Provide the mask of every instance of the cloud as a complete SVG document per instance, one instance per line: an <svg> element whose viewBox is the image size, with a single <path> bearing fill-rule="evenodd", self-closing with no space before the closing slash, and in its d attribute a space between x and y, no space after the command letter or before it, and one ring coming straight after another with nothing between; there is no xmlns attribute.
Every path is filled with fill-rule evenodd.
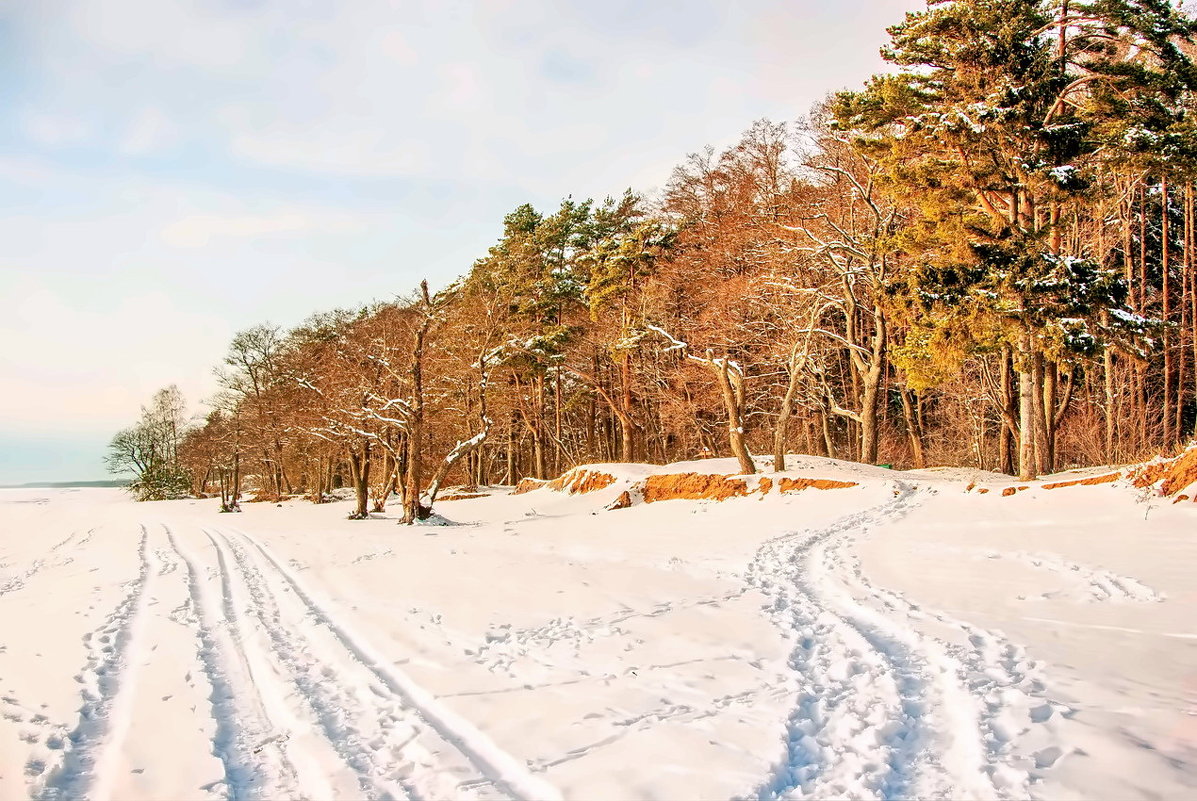
<svg viewBox="0 0 1197 801"><path fill-rule="evenodd" d="M847 0L843 3L747 0L734 5L707 0L590 3L543 0L489 3L358 0L351 5L324 0L299 4L278 0L195 4L132 0L59 0L59 14L39 18L32 64L54 80L45 113L85 109L97 117L90 129L105 133L118 156L137 157L177 147L181 134L209 160L223 159L241 168L361 180L381 177L522 189L534 199L617 192L628 179L593 165L618 161L633 175L658 172L659 152L676 160L706 144L725 142L761 115L792 119L824 92L864 78L875 65L885 25L920 0Z"/></svg>
<svg viewBox="0 0 1197 801"><path fill-rule="evenodd" d="M126 423L155 388L176 380L192 398L202 395L232 331L272 318L288 326L319 309L393 297L425 277L442 284L462 273L500 235L502 216L523 201L549 209L564 196L597 197L661 184L689 151L730 144L756 118L792 119L827 91L861 82L878 67L884 28L923 0L741 0L585 1L469 0L211 0L31 0L6 8L0 32L0 87L15 125L0 128L0 293L21 313L0 318L1 427L109 429Z"/></svg>
<svg viewBox="0 0 1197 801"><path fill-rule="evenodd" d="M0 155L0 177L15 185L33 186L50 182L61 176L61 170L52 165L30 158L20 158Z"/></svg>
<svg viewBox="0 0 1197 801"><path fill-rule="evenodd" d="M476 68L467 62L457 62L443 65L441 71L444 87L441 94L443 108L459 111L477 111L479 102L482 98L482 80Z"/></svg>
<svg viewBox="0 0 1197 801"><path fill-rule="evenodd" d="M129 156L141 156L159 152L177 143L180 137L179 128L161 108L151 106L141 109L128 124L119 145L120 153Z"/></svg>
<svg viewBox="0 0 1197 801"><path fill-rule="evenodd" d="M76 144L86 141L91 134L91 129L87 122L78 117L49 113L32 112L24 115L23 126L25 134L35 143L51 148Z"/></svg>
<svg viewBox="0 0 1197 801"><path fill-rule="evenodd" d="M856 53L839 28L836 53L816 53L818 32L804 33L803 51L787 46L785 30L792 41L812 14L829 17L819 4L753 0L734 7L712 1L642 5L625 0L611 4L406 2L360 0L351 6L324 1L298 5L277 0L199 5L132 0L100 2L74 1L43 52L74 79L122 102L138 101L128 117L145 115L143 95L154 95L153 113L138 123L124 122L123 152L135 153L155 142L164 117L246 164L349 177L380 175L486 180L513 184L557 182L559 196L574 190L563 182L591 171L591 160L576 164L577 150L561 131L587 126L605 131L606 150L640 148L646 122L671 142L678 157L761 116L762 105L796 114L812 99L808 86L861 59L875 61L875 45ZM114 91L116 74L125 77L122 91ZM884 20L879 20L874 37L879 43Z"/></svg>
<svg viewBox="0 0 1197 801"><path fill-rule="evenodd" d="M160 236L163 242L173 247L196 248L207 246L220 239L250 239L277 235L302 233L308 236L359 233L367 228L366 221L359 217L333 211L318 213L303 211L281 211L262 215L235 215L193 214L175 219L163 227Z"/></svg>
<svg viewBox="0 0 1197 801"><path fill-rule="evenodd" d="M76 0L59 4L59 17L75 40L91 46L94 51L111 54L122 60L137 59L148 65L169 70L182 66L221 73L237 74L266 56L266 40L273 25L283 22L278 3L187 3L152 0Z"/></svg>
<svg viewBox="0 0 1197 801"><path fill-rule="evenodd" d="M0 323L0 337L7 345L0 354L0 371L5 377L5 392L0 393L0 434L37 431L86 432L117 428L136 418L140 406L161 386L176 381L195 407L216 388L209 367L181 355L205 353L208 359L221 352L232 333L227 321L214 314L199 313L182 307L166 292L150 290L128 293L116 303L99 305L40 280L26 279L13 288L22 300Z"/></svg>
<svg viewBox="0 0 1197 801"><path fill-rule="evenodd" d="M333 124L318 130L296 130L287 126L278 126L273 129L235 126L229 145L230 152L240 159L256 164L307 172L354 177L409 176L425 172L428 159L423 143L398 140L379 129L361 128Z"/></svg>

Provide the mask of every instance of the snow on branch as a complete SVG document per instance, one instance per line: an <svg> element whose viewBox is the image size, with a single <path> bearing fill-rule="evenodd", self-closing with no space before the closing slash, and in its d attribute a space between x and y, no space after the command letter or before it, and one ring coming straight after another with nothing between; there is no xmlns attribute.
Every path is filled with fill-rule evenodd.
<svg viewBox="0 0 1197 801"><path fill-rule="evenodd" d="M689 352L689 346L686 342L679 340L660 327L648 324L646 328L659 334L671 344L665 348L665 352L678 351L691 360L718 368L725 368L741 377L745 376L744 370L736 361L725 358L709 356L704 358L696 356Z"/></svg>
<svg viewBox="0 0 1197 801"><path fill-rule="evenodd" d="M487 437L490 425L490 419L484 419L484 429L465 441L458 441L454 448L446 455L444 461L450 465L460 459L462 455L481 444Z"/></svg>
<svg viewBox="0 0 1197 801"><path fill-rule="evenodd" d="M670 346L665 349L667 351L680 350L684 351L688 349L688 343L679 340L663 329L657 326L647 324L646 328L659 334L670 342Z"/></svg>
<svg viewBox="0 0 1197 801"><path fill-rule="evenodd" d="M466 455L483 444L489 436L491 425L490 417L484 415L482 419L483 426L482 430L469 439L457 443L440 464L426 493L428 508L434 504L443 482L453 465Z"/></svg>
<svg viewBox="0 0 1197 801"><path fill-rule="evenodd" d="M309 390L313 391L322 396L325 394L309 380L305 378L296 378L298 385Z"/></svg>

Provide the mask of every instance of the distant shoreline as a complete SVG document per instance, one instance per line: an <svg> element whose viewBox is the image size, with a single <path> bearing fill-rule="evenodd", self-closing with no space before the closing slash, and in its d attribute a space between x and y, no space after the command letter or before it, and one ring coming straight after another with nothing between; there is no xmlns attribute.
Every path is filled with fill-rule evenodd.
<svg viewBox="0 0 1197 801"><path fill-rule="evenodd" d="M47 488L119 488L124 487L129 483L129 479L119 479L115 480L79 481L45 482L32 482L20 484L10 484L0 485L0 489L24 489Z"/></svg>

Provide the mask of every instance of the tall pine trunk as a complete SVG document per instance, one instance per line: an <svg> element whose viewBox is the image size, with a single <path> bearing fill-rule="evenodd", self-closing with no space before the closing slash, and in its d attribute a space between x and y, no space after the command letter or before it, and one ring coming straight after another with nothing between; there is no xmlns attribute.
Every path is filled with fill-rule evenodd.
<svg viewBox="0 0 1197 801"><path fill-rule="evenodd" d="M1036 393L1033 366L1032 341L1030 333L1024 333L1020 351L1019 363L1017 367L1019 378L1019 479L1030 480L1035 478L1037 473L1035 460L1036 452L1034 440L1036 427L1034 406Z"/></svg>
<svg viewBox="0 0 1197 801"><path fill-rule="evenodd" d="M913 467L921 469L926 467L926 463L922 439L921 424L910 391L903 387L899 390L901 399L908 437L912 453Z"/></svg>
<svg viewBox="0 0 1197 801"><path fill-rule="evenodd" d="M1163 353L1162 412L1162 432L1165 448L1173 444L1176 438L1173 428L1173 363L1172 334L1169 326L1172 316L1170 262L1169 188L1167 178L1162 178L1161 183L1161 251L1160 255L1162 316L1165 323L1161 337Z"/></svg>

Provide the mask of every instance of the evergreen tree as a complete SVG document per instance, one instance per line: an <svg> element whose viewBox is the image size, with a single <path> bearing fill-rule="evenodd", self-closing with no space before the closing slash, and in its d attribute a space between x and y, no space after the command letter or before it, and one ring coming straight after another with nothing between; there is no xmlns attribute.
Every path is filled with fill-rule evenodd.
<svg viewBox="0 0 1197 801"><path fill-rule="evenodd" d="M1118 270L1094 260L1088 252L1065 253L1060 232L1068 207L1087 198L1098 165L1142 136L1166 133L1183 113L1177 101L1182 90L1195 84L1192 66L1172 42L1192 35L1193 23L1167 4L1152 0L1076 3L1035 0L937 0L892 28L885 58L903 68L898 74L875 77L863 92L840 94L836 107L839 126L857 132L859 146L887 167L890 188L912 200L917 212L903 238L913 258L903 293L913 326L929 329L915 339L940 352L962 353L1003 346L1014 349L1020 382L1019 473L1025 478L1052 467L1053 430L1058 418L1053 378L1074 355L1094 354L1118 336L1134 335L1134 318L1123 308L1127 288Z"/></svg>

